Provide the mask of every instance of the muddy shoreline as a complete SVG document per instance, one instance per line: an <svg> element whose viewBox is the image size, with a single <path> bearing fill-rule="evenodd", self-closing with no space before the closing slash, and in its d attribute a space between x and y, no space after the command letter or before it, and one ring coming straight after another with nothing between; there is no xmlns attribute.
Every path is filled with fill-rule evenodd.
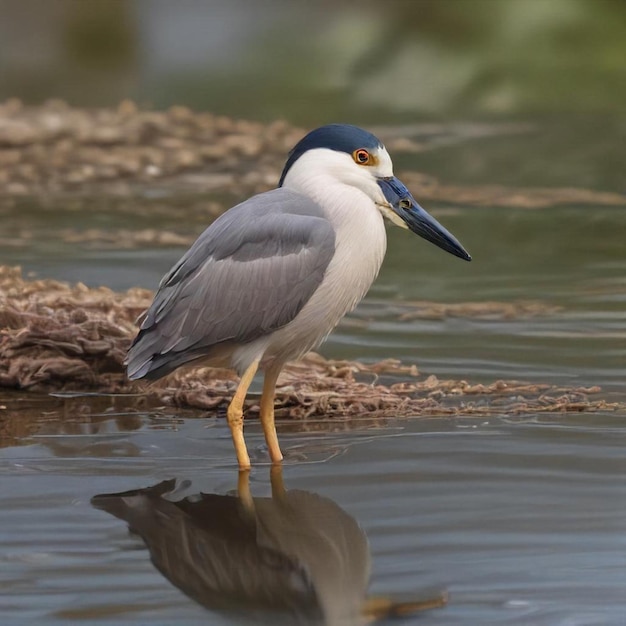
<svg viewBox="0 0 626 626"><path fill-rule="evenodd" d="M273 188L277 183L287 153L306 131L279 120L269 124L234 119L205 112L195 112L183 106L175 106L165 111L142 110L130 101L121 102L118 107L107 109L79 109L60 101L51 101L36 107L23 105L18 99L0 103L0 199L18 198L30 195L46 196L99 195L126 197L165 189L193 193L232 194L238 199ZM626 194L578 188L515 188L496 185L456 185L413 171L399 171L400 176L420 200L470 206L540 209L566 204L593 204L599 206L626 206ZM428 149L418 139L402 136L390 128L374 129L393 154L412 153ZM227 202L218 211L228 209Z"/></svg>

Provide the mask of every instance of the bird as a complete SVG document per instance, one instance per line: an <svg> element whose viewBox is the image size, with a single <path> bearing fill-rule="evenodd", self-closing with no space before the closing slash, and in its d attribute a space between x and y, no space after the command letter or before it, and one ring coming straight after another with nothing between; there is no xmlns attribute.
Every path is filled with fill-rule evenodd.
<svg viewBox="0 0 626 626"><path fill-rule="evenodd" d="M163 278L150 306L139 320L140 328L127 353L125 364L128 379L156 380L183 366L205 366L231 368L239 375L239 382L226 411L239 469L249 469L251 464L243 433L243 411L246 394L258 370L265 372L260 405L260 419L271 463L280 463L283 458L276 432L274 410L276 382L286 362L299 358L322 343L341 319L361 301L379 272L387 247L385 220L409 230L462 260L471 261L471 257L459 241L419 205L404 184L394 175L391 157L382 142L373 133L353 125L338 123L321 126L309 132L290 150L276 188L256 195L227 210L211 224Z"/></svg>

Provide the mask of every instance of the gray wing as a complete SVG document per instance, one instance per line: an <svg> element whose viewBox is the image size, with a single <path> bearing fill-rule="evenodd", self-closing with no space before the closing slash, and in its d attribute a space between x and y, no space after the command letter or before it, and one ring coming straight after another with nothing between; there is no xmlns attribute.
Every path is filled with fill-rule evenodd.
<svg viewBox="0 0 626 626"><path fill-rule="evenodd" d="M212 347L225 341L248 342L284 326L294 318L310 298L321 282L335 249L334 230L317 204L307 197L284 188L280 188L254 197L226 212L204 231L188 251L161 281L156 295L142 322L140 331L129 351L126 360L128 377L132 379L161 377L182 364L207 355Z"/></svg>

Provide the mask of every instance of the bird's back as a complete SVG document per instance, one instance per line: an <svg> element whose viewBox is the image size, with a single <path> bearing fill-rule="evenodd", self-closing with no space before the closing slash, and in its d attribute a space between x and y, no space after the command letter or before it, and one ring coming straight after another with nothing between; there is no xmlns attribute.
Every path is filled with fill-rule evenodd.
<svg viewBox="0 0 626 626"><path fill-rule="evenodd" d="M186 363L229 353L237 347L272 333L292 321L318 288L335 251L335 232L320 207L310 198L288 189L280 188L254 197L229 210L204 231L192 246L163 279L152 304L144 316L140 331L129 350L126 361L129 379L158 378Z"/></svg>

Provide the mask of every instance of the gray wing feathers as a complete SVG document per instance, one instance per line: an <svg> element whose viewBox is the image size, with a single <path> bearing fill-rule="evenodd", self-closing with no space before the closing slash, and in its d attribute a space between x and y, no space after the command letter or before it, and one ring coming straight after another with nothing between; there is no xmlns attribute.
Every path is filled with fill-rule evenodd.
<svg viewBox="0 0 626 626"><path fill-rule="evenodd" d="M207 355L213 346L226 341L247 342L269 333L289 323L308 301L319 285L334 252L335 239L332 227L316 204L304 196L285 189L278 189L255 197L226 212L208 228L162 280L155 298L142 323L140 332L130 349L127 358L129 378L160 377L186 362Z"/></svg>

